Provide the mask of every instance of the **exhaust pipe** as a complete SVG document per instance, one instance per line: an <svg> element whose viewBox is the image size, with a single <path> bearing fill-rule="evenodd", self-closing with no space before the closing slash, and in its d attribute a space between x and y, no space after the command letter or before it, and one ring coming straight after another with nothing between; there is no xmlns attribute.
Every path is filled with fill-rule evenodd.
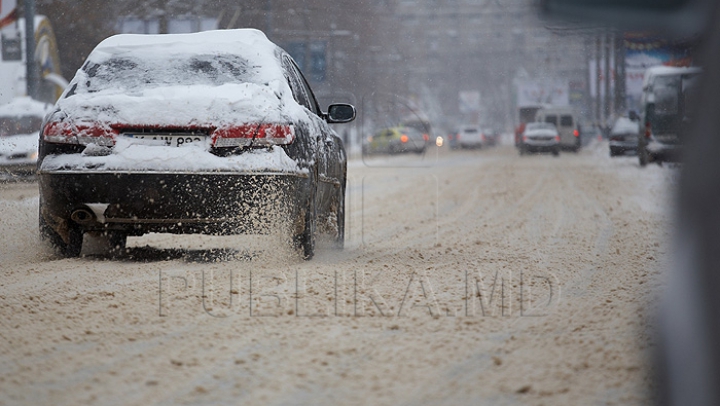
<svg viewBox="0 0 720 406"><path fill-rule="evenodd" d="M70 216L71 220L79 224L86 224L91 222L95 220L94 214L89 210L85 208L80 208L72 212Z"/></svg>

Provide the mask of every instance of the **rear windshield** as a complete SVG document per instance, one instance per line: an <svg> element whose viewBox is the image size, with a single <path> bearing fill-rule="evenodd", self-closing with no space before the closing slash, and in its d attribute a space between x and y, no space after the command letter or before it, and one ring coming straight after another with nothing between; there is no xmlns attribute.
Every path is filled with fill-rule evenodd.
<svg viewBox="0 0 720 406"><path fill-rule="evenodd" d="M573 117L570 115L564 115L560 117L560 124L561 126L568 127L573 126Z"/></svg>
<svg viewBox="0 0 720 406"><path fill-rule="evenodd" d="M660 76L656 77L653 83L653 92L655 95L655 114L677 114L678 109L681 80L680 76Z"/></svg>
<svg viewBox="0 0 720 406"><path fill-rule="evenodd" d="M161 58L140 58L133 56L114 56L101 63L88 61L82 68L87 77L86 83L75 83L66 97L71 96L76 93L86 92L90 93L102 91L108 89L118 89L122 91L167 86L176 86L199 85L219 86L228 83L241 83L254 82L256 76L254 67L249 65L248 61L236 55L185 55L172 58L165 56Z"/></svg>
<svg viewBox="0 0 720 406"><path fill-rule="evenodd" d="M550 115L545 117L545 121L546 123L550 123L556 126L557 126L557 116L553 115Z"/></svg>

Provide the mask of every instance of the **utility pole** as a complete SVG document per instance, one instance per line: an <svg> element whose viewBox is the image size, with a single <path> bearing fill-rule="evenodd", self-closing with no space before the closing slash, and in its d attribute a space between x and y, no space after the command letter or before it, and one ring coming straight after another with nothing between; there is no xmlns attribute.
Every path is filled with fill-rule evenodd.
<svg viewBox="0 0 720 406"><path fill-rule="evenodd" d="M615 75L615 111L618 115L624 113L627 108L626 103L626 83L625 60L624 32L617 32L615 38L614 53Z"/></svg>
<svg viewBox="0 0 720 406"><path fill-rule="evenodd" d="M611 84L612 80L613 80L610 61L611 56L612 38L610 31L606 31L605 35L604 46L604 97L603 120L603 125L610 125L609 120L612 115L612 107Z"/></svg>
<svg viewBox="0 0 720 406"><path fill-rule="evenodd" d="M596 38L595 67L595 77L593 78L595 82L595 118L597 125L602 126L602 107L601 84L601 76L602 42L602 37L600 33L596 33Z"/></svg>
<svg viewBox="0 0 720 406"><path fill-rule="evenodd" d="M28 96L34 99L37 98L39 83L39 74L37 65L35 61L35 28L34 24L35 10L35 0L24 0L25 35L26 39L26 91Z"/></svg>

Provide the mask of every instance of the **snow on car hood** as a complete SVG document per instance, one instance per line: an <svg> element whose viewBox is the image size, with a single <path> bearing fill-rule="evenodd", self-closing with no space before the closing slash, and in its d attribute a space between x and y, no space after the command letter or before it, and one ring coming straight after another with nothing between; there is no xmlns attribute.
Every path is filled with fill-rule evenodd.
<svg viewBox="0 0 720 406"><path fill-rule="evenodd" d="M307 169L301 169L286 153L282 147L276 147L250 150L238 155L219 157L208 152L207 146L198 143L176 147L137 145L130 139L119 137L109 155L101 156L93 156L99 147L90 144L83 154L49 155L43 159L40 171L84 170L103 171L158 171L181 172L218 172L222 171L241 172L261 172L265 171L293 173L307 173Z"/></svg>
<svg viewBox="0 0 720 406"><path fill-rule="evenodd" d="M221 127L253 122L287 123L308 119L304 109L295 101L283 72L280 60L281 50L260 31L249 29L166 35L117 35L104 40L92 51L56 106L75 121L114 125Z"/></svg>
<svg viewBox="0 0 720 406"><path fill-rule="evenodd" d="M629 118L624 117L620 117L615 123L611 131L611 134L637 134L640 132L639 128L639 122L630 120Z"/></svg>

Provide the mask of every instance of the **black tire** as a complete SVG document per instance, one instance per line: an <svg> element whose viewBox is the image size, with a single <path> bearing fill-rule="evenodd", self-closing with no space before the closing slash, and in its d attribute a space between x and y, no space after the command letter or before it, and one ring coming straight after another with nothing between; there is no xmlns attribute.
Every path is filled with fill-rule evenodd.
<svg viewBox="0 0 720 406"><path fill-rule="evenodd" d="M71 222L69 223L68 238L68 242L65 242L60 235L55 232L45 221L42 215L40 213L39 220L39 227L40 239L50 245L54 249L56 253L65 258L71 258L78 257L82 251L83 233L82 228Z"/></svg>
<svg viewBox="0 0 720 406"><path fill-rule="evenodd" d="M521 144L519 147L519 152L520 156L522 156L526 154L526 151L525 146Z"/></svg>
<svg viewBox="0 0 720 406"><path fill-rule="evenodd" d="M559 157L560 153L560 152L558 148L556 148L552 150L552 153L554 157Z"/></svg>
<svg viewBox="0 0 720 406"><path fill-rule="evenodd" d="M610 154L609 152L610 157L615 157L619 155L619 152L614 148L610 148Z"/></svg>
<svg viewBox="0 0 720 406"><path fill-rule="evenodd" d="M108 241L109 250L108 251L108 255L112 257L116 257L124 253L125 251L127 239L127 234L121 231L110 230L105 232L105 235Z"/></svg>
<svg viewBox="0 0 720 406"><path fill-rule="evenodd" d="M312 169L310 173L309 184L309 190L304 209L300 211L304 216L304 227L302 232L295 237L295 242L296 248L302 252L303 259L310 260L314 255L317 218L317 206L316 202L317 186L317 169Z"/></svg>
<svg viewBox="0 0 720 406"><path fill-rule="evenodd" d="M334 248L340 250L344 249L345 223L345 185L337 189L339 189L337 198L338 208L336 212L337 232L336 237L334 243Z"/></svg>

